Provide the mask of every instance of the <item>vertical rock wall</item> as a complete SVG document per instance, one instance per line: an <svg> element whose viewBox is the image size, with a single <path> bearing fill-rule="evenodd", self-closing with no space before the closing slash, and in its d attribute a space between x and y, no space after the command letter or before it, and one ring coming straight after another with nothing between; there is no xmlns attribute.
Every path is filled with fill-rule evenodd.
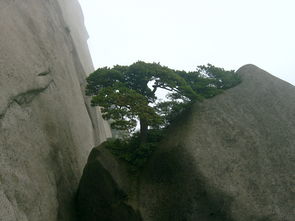
<svg viewBox="0 0 295 221"><path fill-rule="evenodd" d="M44 0L40 1L32 0L1 0L0 5L0 165L0 221L38 221L75 220L73 197L90 149L109 135L106 131L107 127L102 121L97 122L95 111L88 105L88 101L84 97L85 77L93 68L87 46L87 34L83 24L83 17L78 2L74 0Z"/></svg>

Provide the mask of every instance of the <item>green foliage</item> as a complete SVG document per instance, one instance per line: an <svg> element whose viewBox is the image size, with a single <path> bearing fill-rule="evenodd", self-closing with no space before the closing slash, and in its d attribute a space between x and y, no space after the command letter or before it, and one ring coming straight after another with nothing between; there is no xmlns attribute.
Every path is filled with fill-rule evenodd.
<svg viewBox="0 0 295 221"><path fill-rule="evenodd" d="M164 122L163 124L165 128L166 127L170 125L178 116L182 114L184 110L185 110L192 105L192 102L182 101L173 100L171 101L167 101L158 103L155 107L157 111L157 113L161 116L163 116Z"/></svg>
<svg viewBox="0 0 295 221"><path fill-rule="evenodd" d="M227 71L222 68L216 67L210 64L206 65L208 66L201 65L203 66L198 66L197 71L203 75L203 76L207 77L211 80L211 84L212 84L218 89L223 89L223 90L231 88L235 86L241 82L241 78L232 70L231 71Z"/></svg>
<svg viewBox="0 0 295 221"><path fill-rule="evenodd" d="M210 98L220 93L225 90L233 87L240 83L241 81L240 77L232 70L231 71L227 71L222 68L216 67L210 64L206 66L202 65L203 66L198 66L196 72L178 72L179 75L185 79L192 89L194 91L199 94L204 98Z"/></svg>
<svg viewBox="0 0 295 221"><path fill-rule="evenodd" d="M166 127L194 102L213 97L223 91L236 85L241 81L238 75L233 71L227 71L209 64L206 66L199 66L194 72L189 72L174 70L156 63L147 63L139 61L129 66L123 66L117 65L112 68L105 67L98 69L87 78L86 94L92 97L92 105L102 107L102 112L104 119L112 119L111 127L115 129L133 132L139 120L140 124L140 132L134 134L126 140L112 139L108 141L106 146L113 154L129 163L132 168L141 168L156 147L163 133L162 132ZM160 88L166 90L167 94L166 100L162 101L156 97L156 91Z"/></svg>
<svg viewBox="0 0 295 221"><path fill-rule="evenodd" d="M159 87L182 97L188 96L197 98L198 97L185 80L174 71L173 70L155 63L147 63L139 61L129 66L121 66L117 65L112 68L100 68L90 75L87 79L88 84L86 90L86 95L93 96L91 105L96 106L98 105L102 107L102 111L104 119L111 119L115 121L111 125L114 129L123 130L127 130L132 131L136 127L136 118L145 123L145 127L156 127L165 123L164 115L159 115L156 110L151 104L155 104L157 100L155 93ZM153 84L151 88L148 85L151 81Z"/></svg>
<svg viewBox="0 0 295 221"><path fill-rule="evenodd" d="M163 138L164 130L152 129L148 131L147 141L145 143L141 143L139 133L136 133L131 137L125 140L121 139L109 139L106 143L105 147L110 150L112 154L128 163L131 172L136 172L141 169L155 149L162 138Z"/></svg>
<svg viewBox="0 0 295 221"><path fill-rule="evenodd" d="M134 131L137 123L137 118L140 122L146 131L150 127L154 128L167 126L175 116L182 112L190 103L215 96L224 90L234 86L240 82L239 77L232 71L226 71L221 68L215 67L212 65L200 66L193 72L177 71L161 65L157 63L147 63L139 61L129 66L121 66L117 65L112 68L105 67L98 69L87 78L87 83L86 94L92 97L92 106L102 106L103 117L108 120L112 118L113 122L111 125L113 129ZM156 91L160 88L166 90L168 93L166 101L160 101L156 96Z"/></svg>

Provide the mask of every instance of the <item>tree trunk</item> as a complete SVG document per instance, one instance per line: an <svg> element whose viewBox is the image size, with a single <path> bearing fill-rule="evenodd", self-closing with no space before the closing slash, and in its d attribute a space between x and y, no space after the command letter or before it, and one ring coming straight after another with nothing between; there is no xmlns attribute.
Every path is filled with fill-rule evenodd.
<svg viewBox="0 0 295 221"><path fill-rule="evenodd" d="M147 139L148 128L148 124L146 119L142 119L141 117L140 122L140 142L142 143L146 143Z"/></svg>

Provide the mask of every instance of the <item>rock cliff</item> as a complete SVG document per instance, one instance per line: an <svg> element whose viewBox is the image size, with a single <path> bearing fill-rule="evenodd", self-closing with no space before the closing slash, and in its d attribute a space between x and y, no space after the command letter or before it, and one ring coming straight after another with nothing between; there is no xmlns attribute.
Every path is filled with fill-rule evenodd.
<svg viewBox="0 0 295 221"><path fill-rule="evenodd" d="M110 135L108 126L100 119L96 118L96 110L90 107L88 100L84 95L85 77L93 68L87 45L87 33L83 24L83 16L77 0L54 0L46 1L24 0L1 0L0 6L0 152L0 221L38 221L75 220L75 216L73 200L81 174L91 148L102 141Z"/></svg>
<svg viewBox="0 0 295 221"><path fill-rule="evenodd" d="M138 178L128 177L122 162L117 162L103 147L93 149L83 174L78 195L79 208L81 221L101 219L118 220L141 220L138 209L144 221L177 221L181 220L194 221L295 221L294 213L295 125L295 88L252 65L246 65L237 72L244 78L241 84L213 98L197 104L172 126L167 137L158 148ZM88 36L83 24L83 16L77 0L1 0L0 5L0 188L0 221L77 221L76 209L74 203L79 180L91 148L110 136L110 130L97 111L89 106L89 99L84 96L85 74L94 71L86 43Z"/></svg>
<svg viewBox="0 0 295 221"><path fill-rule="evenodd" d="M183 220L194 221L198 220L207 221L295 221L294 207L295 203L294 187L295 153L295 87L279 79L252 65L247 65L238 70L243 80L241 84L213 98L197 104L181 119L171 127L169 135L151 159L140 180L138 200L140 209L144 220L175 221Z"/></svg>
<svg viewBox="0 0 295 221"><path fill-rule="evenodd" d="M121 205L126 202L140 212L143 221L257 221L295 221L294 207L295 203L294 189L295 151L295 87L275 77L253 65L246 65L237 71L242 78L241 84L215 97L196 104L175 122L171 125L168 135L159 146L138 178L127 173L123 162L115 160L102 145L93 149L81 180L78 204L83 217L101 218L101 214L108 214L115 210L112 205ZM121 189L125 190L128 196L125 200L119 198L113 193ZM122 220L108 215L109 220ZM134 217L132 211L129 206L130 217ZM107 176L101 167L108 171ZM103 211L97 214L93 211Z"/></svg>

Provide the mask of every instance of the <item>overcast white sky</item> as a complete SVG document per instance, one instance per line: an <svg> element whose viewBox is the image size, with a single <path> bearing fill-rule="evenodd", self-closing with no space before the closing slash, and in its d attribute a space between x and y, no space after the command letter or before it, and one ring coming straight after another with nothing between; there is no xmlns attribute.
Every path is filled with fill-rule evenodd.
<svg viewBox="0 0 295 221"><path fill-rule="evenodd" d="M86 26L90 36L89 45L95 67L112 66L116 64L127 65L139 60L150 62L158 62L171 68L189 71L194 69L199 65L210 63L224 68L236 70L244 64L252 63L278 77L295 85L295 0L79 0L84 12Z"/></svg>

